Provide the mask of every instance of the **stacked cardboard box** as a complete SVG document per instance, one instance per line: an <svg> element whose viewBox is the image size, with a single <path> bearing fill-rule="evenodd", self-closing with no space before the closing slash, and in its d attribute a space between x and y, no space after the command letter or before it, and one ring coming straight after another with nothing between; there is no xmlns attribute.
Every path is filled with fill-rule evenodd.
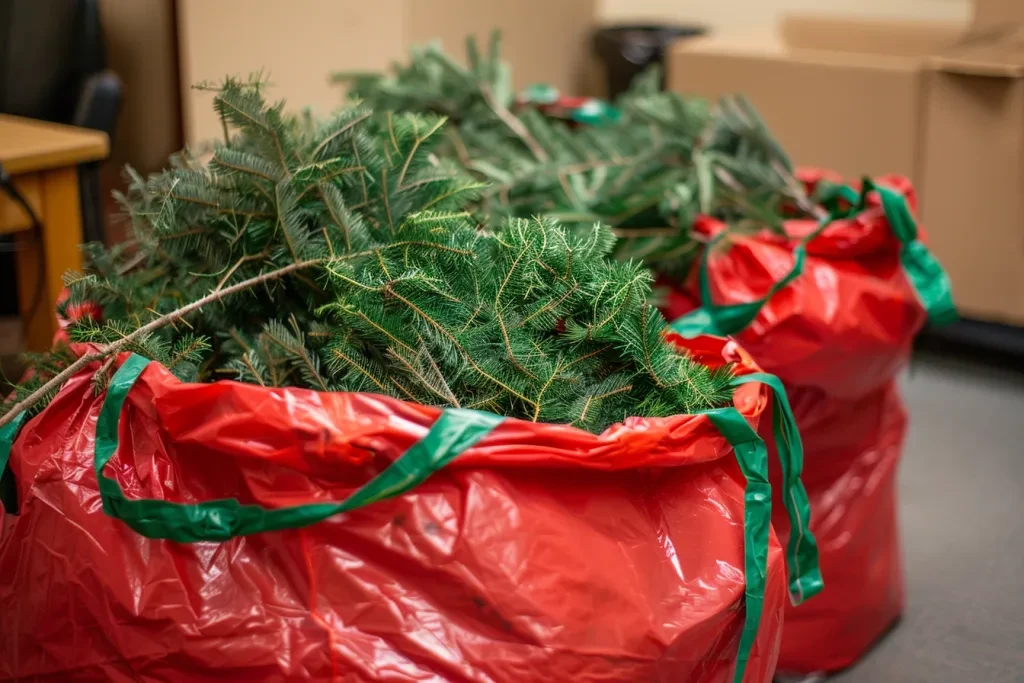
<svg viewBox="0 0 1024 683"><path fill-rule="evenodd" d="M934 248L950 274L958 304L965 314L982 320L1024 325L1024 3L1019 0L978 0L974 25L963 37L928 59L928 107L922 144L921 214Z"/></svg>
<svg viewBox="0 0 1024 683"><path fill-rule="evenodd" d="M783 145L801 165L827 167L846 175L896 173L918 179L918 134L924 114L925 57L959 37L963 27L956 24L851 20L804 15L786 17L777 28L714 35L673 45L667 67L669 88L715 98L740 91L753 101Z"/></svg>
<svg viewBox="0 0 1024 683"><path fill-rule="evenodd" d="M832 169L850 177L896 173L911 177L920 193L922 220L933 248L951 275L958 306L966 317L1024 326L1024 77L1024 3L1017 0L977 0L974 22L967 26L929 22L849 20L806 16L787 17L778 29L684 41L673 47L667 64L669 88L710 97L746 92L798 164Z"/></svg>

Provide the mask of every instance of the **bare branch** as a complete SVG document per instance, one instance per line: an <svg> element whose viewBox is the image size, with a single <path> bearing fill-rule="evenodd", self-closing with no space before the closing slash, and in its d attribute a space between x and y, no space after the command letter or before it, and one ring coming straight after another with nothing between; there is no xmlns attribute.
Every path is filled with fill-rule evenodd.
<svg viewBox="0 0 1024 683"><path fill-rule="evenodd" d="M203 298L179 308L150 322L118 340L107 345L92 353L84 355L23 400L16 404L0 418L0 427L9 423L21 412L30 408L81 370L93 362L105 359L119 352L137 340L210 304L236 293L241 292L291 273L323 263L320 259L293 263L273 271L268 272L223 289L216 289Z"/></svg>
<svg viewBox="0 0 1024 683"><path fill-rule="evenodd" d="M481 93L488 106L508 128L520 138L537 160L543 162L549 159L548 155L541 145L532 135L519 118L512 114L502 103L498 102L488 86L481 86Z"/></svg>

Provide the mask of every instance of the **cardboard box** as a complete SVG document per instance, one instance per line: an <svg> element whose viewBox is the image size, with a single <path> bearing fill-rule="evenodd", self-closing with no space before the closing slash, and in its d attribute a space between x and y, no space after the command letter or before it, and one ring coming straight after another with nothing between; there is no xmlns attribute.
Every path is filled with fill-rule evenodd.
<svg viewBox="0 0 1024 683"><path fill-rule="evenodd" d="M1024 326L1024 0L977 0L972 25L887 21L858 21L799 16L787 18L777 30L727 34L681 42L672 48L668 64L669 87L713 98L742 91L749 97L797 164L833 169L849 177L895 173L911 177L920 194L919 214L932 248L951 276L957 307L966 318Z"/></svg>
<svg viewBox="0 0 1024 683"><path fill-rule="evenodd" d="M961 40L930 58L928 79L929 95L920 186L921 217L928 230L931 246L950 274L958 307L964 316L985 321L1024 325L1024 22L1024 3L1017 1L983 0L978 3L975 25Z"/></svg>
<svg viewBox="0 0 1024 683"><path fill-rule="evenodd" d="M220 136L220 125L210 105L210 95L190 89L192 83L265 69L273 87L269 95L286 99L295 107L309 106L322 113L341 105L344 92L326 80L336 70L385 70L393 61L405 59L408 46L440 38L445 49L462 61L465 35L473 33L486 42L493 27L503 30L504 58L513 64L516 87L540 81L570 92L578 91L589 67L590 36L596 20L597 0L523 0L503 3L468 0L378 0L368 3L357 0L178 0L179 44L185 136L189 143Z"/></svg>
<svg viewBox="0 0 1024 683"><path fill-rule="evenodd" d="M743 92L759 110L773 132L798 164L828 168L852 177L896 173L919 179L919 133L924 107L925 58L960 35L964 27L955 23L853 20L807 15L787 16L778 28L742 33L724 33L677 43L672 47L666 64L669 88L712 98Z"/></svg>
<svg viewBox="0 0 1024 683"><path fill-rule="evenodd" d="M1007 23L1024 22L1024 3L1019 0L974 0L973 23L975 28Z"/></svg>

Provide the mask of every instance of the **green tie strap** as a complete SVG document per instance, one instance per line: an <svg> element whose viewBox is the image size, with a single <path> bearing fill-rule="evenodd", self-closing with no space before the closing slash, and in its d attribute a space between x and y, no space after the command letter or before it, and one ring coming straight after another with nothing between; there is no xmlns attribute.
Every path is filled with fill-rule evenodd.
<svg viewBox="0 0 1024 683"><path fill-rule="evenodd" d="M902 194L890 188L879 186L866 177L862 183L861 206L866 204L867 193L873 190L880 196L887 221L902 245L900 255L901 264L928 316L929 321L936 326L953 323L958 319L952 295L952 288L948 277L936 258L919 239L917 225Z"/></svg>
<svg viewBox="0 0 1024 683"><path fill-rule="evenodd" d="M5 511L11 514L17 514L18 510L16 485L12 471L9 465L9 461L14 442L21 428L27 419L27 412L22 411L10 422L0 429L0 501Z"/></svg>
<svg viewBox="0 0 1024 683"><path fill-rule="evenodd" d="M787 511L791 529L786 552L790 599L795 606L819 593L824 588L819 565L817 542L810 530L810 504L802 479L804 453L800 434L782 382L777 376L766 373L754 373L734 379L734 385L739 385L752 382L763 383L772 390L773 399L772 427L774 440L782 471L782 497Z"/></svg>
<svg viewBox="0 0 1024 683"><path fill-rule="evenodd" d="M768 481L767 448L764 442L736 408L728 407L704 412L732 446L740 469L747 481L744 496L744 536L745 614L733 683L742 683L760 627L764 605L771 518L771 488ZM751 382L764 382L774 393L773 430L776 446L782 465L785 504L792 527L787 553L788 584L791 601L797 605L819 593L824 588L818 562L817 544L809 528L810 506L800 477L803 464L803 447L783 386L777 377L763 372L735 378L732 385L737 386Z"/></svg>
<svg viewBox="0 0 1024 683"><path fill-rule="evenodd" d="M138 533L151 538L163 538L183 543L202 541L223 541L236 536L276 530L304 527L340 513L396 496L417 486L461 453L476 444L500 424L502 418L485 412L460 409L445 410L422 439L413 445L386 469L340 503L316 503L271 509L230 499L224 499L188 504L152 499L127 499L116 480L106 476L102 471L118 448L118 428L121 411L129 391L150 361L132 354L112 378L97 422L95 446L95 469L104 510L108 515L122 520Z"/></svg>

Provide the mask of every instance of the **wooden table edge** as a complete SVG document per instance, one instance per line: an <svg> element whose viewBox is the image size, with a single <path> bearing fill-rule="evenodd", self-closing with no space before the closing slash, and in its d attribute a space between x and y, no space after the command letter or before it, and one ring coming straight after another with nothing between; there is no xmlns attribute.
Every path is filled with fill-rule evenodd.
<svg viewBox="0 0 1024 683"><path fill-rule="evenodd" d="M13 156L5 156L2 142L0 142L0 161L8 174L13 175L40 172L105 159L109 156L110 144L107 134L101 131L9 115L0 115L0 125L7 122L36 130L50 130L65 137L69 142L54 149L46 149L41 152L28 152Z"/></svg>

